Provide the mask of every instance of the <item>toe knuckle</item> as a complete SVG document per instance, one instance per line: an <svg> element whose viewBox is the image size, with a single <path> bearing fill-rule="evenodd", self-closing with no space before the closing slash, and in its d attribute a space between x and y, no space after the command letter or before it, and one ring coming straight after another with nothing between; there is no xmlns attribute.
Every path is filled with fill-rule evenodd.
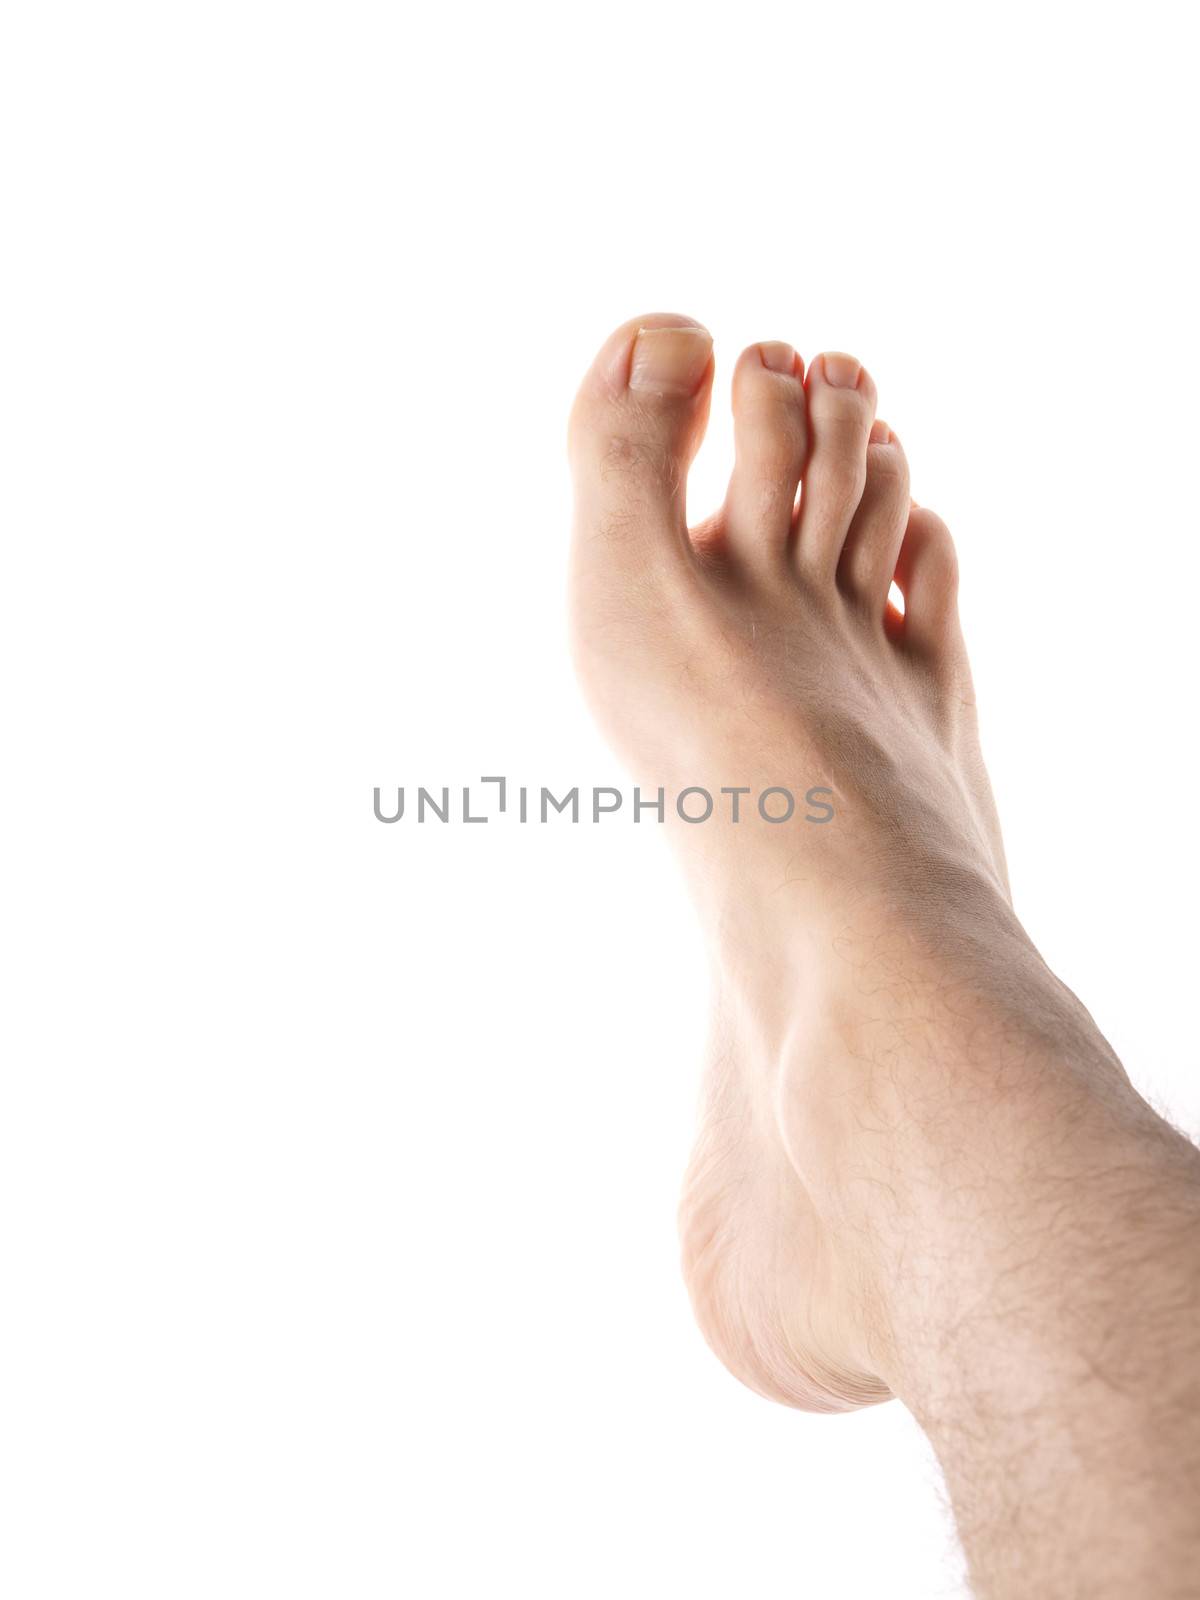
<svg viewBox="0 0 1200 1600"><path fill-rule="evenodd" d="M758 474L775 478L784 478L798 471L804 452L803 433L798 429L782 429L772 436L759 439L751 452L755 470Z"/></svg>
<svg viewBox="0 0 1200 1600"><path fill-rule="evenodd" d="M858 432L868 427L874 408L873 399L860 389L825 388L821 391L814 409L818 410L823 425L826 429L842 427Z"/></svg>
<svg viewBox="0 0 1200 1600"><path fill-rule="evenodd" d="M813 502L840 513L854 509L861 500L866 480L865 462L858 458L845 454L825 463L824 470L813 471L808 481L807 492Z"/></svg>
<svg viewBox="0 0 1200 1600"><path fill-rule="evenodd" d="M680 464L677 457L653 438L633 429L609 434L605 439L600 452L599 467L601 478L609 484L627 481L632 485L650 483L672 490L679 486Z"/></svg>
<svg viewBox="0 0 1200 1600"><path fill-rule="evenodd" d="M891 447L885 446L873 452L870 470L872 475L890 488L897 489L907 485L909 475L907 463L901 453Z"/></svg>
<svg viewBox="0 0 1200 1600"><path fill-rule="evenodd" d="M886 442L872 445L870 455L871 471L873 475L895 479L906 475L907 468L904 456L891 444Z"/></svg>

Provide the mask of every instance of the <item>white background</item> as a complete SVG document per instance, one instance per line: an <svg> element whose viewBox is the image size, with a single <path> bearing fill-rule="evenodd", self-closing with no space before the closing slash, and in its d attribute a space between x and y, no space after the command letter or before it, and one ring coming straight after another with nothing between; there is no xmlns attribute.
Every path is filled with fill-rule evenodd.
<svg viewBox="0 0 1200 1600"><path fill-rule="evenodd" d="M943 512L960 541L966 620L1019 907L1048 958L1091 1006L1142 1086L1186 1127L1200 1124L1195 1023L1196 290L1194 64L1168 8L922 6L423 8L350 3L7 6L0 47L4 739L5 1071L0 1143L5 1594L32 1597L716 1597L921 1600L964 1593L935 1468L900 1406L832 1420L774 1409L727 1378L694 1332L675 1264L674 1197L688 1143L706 1005L700 945L664 845L651 827L379 826L372 786L461 783L490 772L549 786L623 781L581 710L564 649L565 415L579 373L612 324L652 308L696 314L717 336L718 399L692 502L708 511L728 470L727 378L736 351L758 337L861 355L910 454L916 498Z"/></svg>

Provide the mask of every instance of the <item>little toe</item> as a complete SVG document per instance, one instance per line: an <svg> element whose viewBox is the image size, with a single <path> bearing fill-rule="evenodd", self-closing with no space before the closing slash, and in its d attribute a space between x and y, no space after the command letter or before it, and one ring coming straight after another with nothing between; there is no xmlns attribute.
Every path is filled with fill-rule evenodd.
<svg viewBox="0 0 1200 1600"><path fill-rule="evenodd" d="M809 454L803 480L795 557L807 575L832 582L849 529L862 496L866 480L868 438L875 411L875 387L868 373L854 357L838 353L825 353L811 364L806 385L810 440Z"/></svg>
<svg viewBox="0 0 1200 1600"><path fill-rule="evenodd" d="M867 612L882 621L911 506L907 460L898 439L882 421L876 420L871 426L866 453L866 473L864 489L843 547L837 575L843 591L859 602Z"/></svg>
<svg viewBox="0 0 1200 1600"><path fill-rule="evenodd" d="M689 560L685 497L687 470L705 429L710 401L713 367L711 334L687 317L659 313L627 322L606 341L583 382L570 417L569 446L576 496L576 551L610 568L615 565L641 572L658 565Z"/></svg>
<svg viewBox="0 0 1200 1600"><path fill-rule="evenodd" d="M733 375L732 396L735 428L736 460L726 499L723 523L728 549L749 566L780 565L785 558L793 522L796 498L807 447L806 406L801 359L790 344L772 341L750 346L740 357Z"/></svg>

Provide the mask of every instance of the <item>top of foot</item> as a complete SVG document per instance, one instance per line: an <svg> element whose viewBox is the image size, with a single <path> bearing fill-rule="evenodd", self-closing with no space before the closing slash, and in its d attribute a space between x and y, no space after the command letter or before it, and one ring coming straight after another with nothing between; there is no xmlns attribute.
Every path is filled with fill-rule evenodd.
<svg viewBox="0 0 1200 1600"><path fill-rule="evenodd" d="M934 986L952 981L941 957L950 923L956 960L985 945L1008 906L1003 851L977 744L970 678L956 611L956 555L946 526L911 500L907 462L898 438L877 416L875 383L858 359L842 353L817 354L807 366L783 339L752 345L739 356L731 378L737 453L723 507L689 527L686 479L707 421L715 365L711 335L688 317L658 314L624 323L603 345L579 392L569 427L576 496L572 586L575 651L585 690L610 739L644 786L746 795L737 823L727 795L703 827L666 812L712 938L718 974L716 1041L708 1104L683 1208L688 1277L703 1327L725 1361L756 1389L821 1410L885 1397L866 1335L846 1307L847 1286L822 1242L821 1167L833 1146L819 1108L822 1086L864 1054L863 1030L897 1026L879 992L903 989L894 972L929 969ZM754 798L773 787L802 797L817 787L831 795L828 825L772 820Z"/></svg>

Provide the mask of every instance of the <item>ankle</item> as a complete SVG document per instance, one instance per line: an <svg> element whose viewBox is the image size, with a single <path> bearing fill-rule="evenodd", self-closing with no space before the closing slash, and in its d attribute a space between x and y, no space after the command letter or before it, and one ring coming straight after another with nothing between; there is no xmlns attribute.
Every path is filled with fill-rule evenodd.
<svg viewBox="0 0 1200 1600"><path fill-rule="evenodd" d="M1087 1075L1078 1063L1022 1048L952 1067L919 1075L902 1065L871 1076L871 1089L824 1097L825 1117L816 1123L812 1099L792 1126L807 1130L803 1153L788 1136L789 1153L807 1166L808 1188L840 1281L855 1286L855 1357L912 1406L934 1406L946 1387L970 1382L990 1404L1006 1391L1027 1392L1031 1373L1043 1371L1048 1393L1072 1364L1100 1363L1106 1352L1091 1346L1091 1330L1115 1326L1123 1312L1105 1297L1134 1295L1146 1326L1179 1327L1169 1315L1157 1316L1152 1301L1166 1290L1176 1307L1188 1298L1200 1328L1200 1270L1194 1248L1200 1221L1200 1153L1144 1105L1100 1041ZM1127 1358L1170 1366L1171 1352L1150 1356L1146 1339ZM988 1335L962 1310L987 1305ZM1136 1287L1145 1266L1145 1293Z"/></svg>

